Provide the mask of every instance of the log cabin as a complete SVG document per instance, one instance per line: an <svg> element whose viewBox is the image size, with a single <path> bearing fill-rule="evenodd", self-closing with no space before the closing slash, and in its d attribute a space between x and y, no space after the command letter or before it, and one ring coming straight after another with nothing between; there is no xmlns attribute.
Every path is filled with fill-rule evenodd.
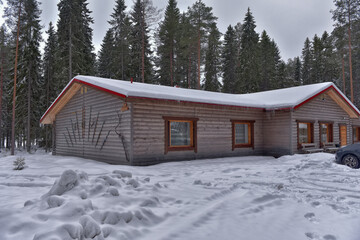
<svg viewBox="0 0 360 240"><path fill-rule="evenodd" d="M305 148L316 151L327 146L340 146L360 141L360 112L333 83L328 82L248 94L229 94L140 83L87 76L76 76L68 84L40 119L41 124L51 124L53 133L53 154L83 157L113 164L148 165L172 161L252 155L264 155L279 156L304 152Z"/></svg>

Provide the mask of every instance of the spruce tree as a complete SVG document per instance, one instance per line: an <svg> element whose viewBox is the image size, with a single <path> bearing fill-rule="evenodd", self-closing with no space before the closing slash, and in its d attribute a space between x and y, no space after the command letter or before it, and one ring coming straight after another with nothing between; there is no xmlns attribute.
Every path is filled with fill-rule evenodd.
<svg viewBox="0 0 360 240"><path fill-rule="evenodd" d="M190 23L190 19L187 13L183 13L180 18L179 29L178 34L179 43L177 46L179 54L177 57L176 66L176 74L179 78L177 82L179 86L189 88L194 88L197 84L197 72L196 74L197 64L196 45L193 43L196 42L196 30L194 26Z"/></svg>
<svg viewBox="0 0 360 240"><path fill-rule="evenodd" d="M148 12L148 5L153 3L149 0L148 1L142 0L136 0L133 7L131 14L132 29L131 34L131 48L130 53L132 62L131 63L131 76L134 80L134 81L150 83L153 82L152 61L152 53L149 41L149 30L147 21L147 15L151 13Z"/></svg>
<svg viewBox="0 0 360 240"><path fill-rule="evenodd" d="M224 36L224 45L222 55L222 59L223 85L222 91L228 93L235 93L236 91L236 83L237 77L236 73L237 55L237 51L238 47L234 28L230 25L229 25L226 32Z"/></svg>
<svg viewBox="0 0 360 240"><path fill-rule="evenodd" d="M201 0L197 0L190 9L188 7L188 13L190 22L194 27L196 31L196 43L192 44L196 44L197 50L196 48L197 54L197 89L200 89L201 83L201 66L203 62L203 55L202 53L203 49L202 44L206 42L207 37L207 33L209 33L212 25L217 19L212 12L212 8L206 6Z"/></svg>
<svg viewBox="0 0 360 240"><path fill-rule="evenodd" d="M59 83L59 91L76 75L80 74L89 75L93 75L95 71L95 56L93 52L92 37L92 29L89 27L93 20L88 9L86 0L62 0L58 3L59 19L57 23L57 30L58 46L56 54L56 78Z"/></svg>
<svg viewBox="0 0 360 240"><path fill-rule="evenodd" d="M294 82L294 86L299 86L301 83L301 61L299 57L295 57L294 61L295 63L293 76Z"/></svg>
<svg viewBox="0 0 360 240"><path fill-rule="evenodd" d="M304 85L311 84L311 72L312 62L311 43L308 37L305 41L304 43L304 47L302 50L302 61L301 78L302 76L301 84Z"/></svg>
<svg viewBox="0 0 360 240"><path fill-rule="evenodd" d="M259 91L259 61L258 54L259 48L258 43L259 39L258 35L255 31L255 21L253 15L248 8L242 27L242 34L240 42L240 47L239 62L237 71L238 75L237 92L240 93L256 92Z"/></svg>
<svg viewBox="0 0 360 240"><path fill-rule="evenodd" d="M220 33L215 23L213 23L211 27L211 30L208 39L205 62L205 80L204 89L208 91L220 91L221 89L221 85L219 81L221 62L220 64L221 46L220 37Z"/></svg>
<svg viewBox="0 0 360 240"><path fill-rule="evenodd" d="M279 51L277 46L275 42L268 36L265 30L262 32L261 39L259 45L259 61L260 67L259 71L260 79L260 83L259 90L264 91L272 89L278 88L281 83L277 77L277 71L280 59Z"/></svg>
<svg viewBox="0 0 360 240"><path fill-rule="evenodd" d="M109 22L111 26L112 37L114 42L113 46L113 50L112 59L114 70L114 78L119 79L126 80L130 80L130 66L131 62L130 53L130 48L131 34L130 36L131 26L130 19L126 11L126 6L124 0L116 0L115 8L112 10L114 11L111 16L112 19Z"/></svg>
<svg viewBox="0 0 360 240"><path fill-rule="evenodd" d="M115 65L117 61L114 61L114 57L116 56L116 52L114 51L114 47L115 43L114 42L112 29L109 29L106 33L105 37L104 37L100 52L99 51L98 68L98 75L101 77L110 78L114 78L115 76L116 69L117 69Z"/></svg>
<svg viewBox="0 0 360 240"><path fill-rule="evenodd" d="M325 82L323 81L326 79L323 79L324 74L325 62L324 55L323 57L324 48L322 40L315 34L314 38L313 39L311 47L312 59L312 65L310 73L311 83Z"/></svg>
<svg viewBox="0 0 360 240"><path fill-rule="evenodd" d="M42 112L45 112L46 110L51 104L57 96L58 88L58 84L54 81L55 69L55 58L54 58L57 47L57 42L55 30L51 21L49 27L46 33L47 33L48 37L45 46L44 50L43 65L43 75L45 91L45 95L43 97L44 106ZM43 134L45 135L44 140L45 138L45 148L47 152L50 147L52 137L52 133L51 129L49 125L45 125L45 129Z"/></svg>
<svg viewBox="0 0 360 240"><path fill-rule="evenodd" d="M40 71L41 67L40 41L42 41L41 34L40 16L41 12L39 8L39 3L35 0L22 1L22 6L20 18L20 29L18 58L17 79L18 79L16 95L16 131L18 135L27 136L19 140L20 144L26 142L26 148L29 153L30 151L31 144L33 140L38 138L40 134L40 130L38 121L42 113L41 111L42 102L40 98L43 94L43 84ZM15 18L16 13L10 9L18 9L19 1L12 0L8 2L8 7L6 10L10 26L14 26L14 21L11 20Z"/></svg>
<svg viewBox="0 0 360 240"><path fill-rule="evenodd" d="M0 149L4 147L4 141L7 127L7 123L6 121L9 114L6 110L6 103L7 97L6 99L7 93L5 88L6 86L8 73L8 62L7 57L9 50L8 45L9 37L7 33L5 25L0 26Z"/></svg>
<svg viewBox="0 0 360 240"><path fill-rule="evenodd" d="M179 36L180 12L177 6L176 0L169 0L167 7L165 11L165 16L164 20L160 23L158 35L159 41L157 52L159 60L159 82L163 85L174 86L174 83L177 84L179 79L177 75L177 56L181 53L178 52L179 48Z"/></svg>

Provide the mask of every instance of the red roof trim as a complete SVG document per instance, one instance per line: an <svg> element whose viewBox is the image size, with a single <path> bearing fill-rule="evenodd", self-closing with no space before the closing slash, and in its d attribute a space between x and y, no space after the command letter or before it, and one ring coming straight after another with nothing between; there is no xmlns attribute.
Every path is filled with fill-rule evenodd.
<svg viewBox="0 0 360 240"><path fill-rule="evenodd" d="M88 86L95 88L99 90L104 91L111 94L122 97L122 98L126 98L127 96L117 92L110 90L109 89L98 86L84 81L76 79L72 80L74 81Z"/></svg>
<svg viewBox="0 0 360 240"><path fill-rule="evenodd" d="M77 79L74 78L72 81L56 100L45 113L41 119L40 122L45 118L48 113L53 107L61 98L70 87L72 86L73 82L77 82L97 89L120 97L125 98L144 99L148 100L167 101L174 102L191 103L207 105L214 106L224 106L228 107L245 108L251 109L272 110L268 109L256 107L252 107L242 106L233 105L215 104L215 103L197 102L187 101L168 99L153 98L147 97L127 96L123 94L102 87ZM325 92L331 89L335 90L348 105L359 115L360 115L360 114L344 97L334 86L329 86L329 87L300 103L294 107L293 108L294 109L296 109L320 95ZM293 109L291 108L293 107L284 107L286 108L272 109L274 110L284 110Z"/></svg>
<svg viewBox="0 0 360 240"><path fill-rule="evenodd" d="M73 82L72 80L71 85L70 83L64 91L62 91L62 92L56 99L47 110L43 116L40 120L41 123L42 121L46 116L48 113L55 105L67 91L73 83Z"/></svg>
<svg viewBox="0 0 360 240"><path fill-rule="evenodd" d="M331 89L333 89L351 108L351 109L359 115L360 115L359 111L355 109L349 101L345 98L344 98L343 94L342 94L332 85L313 96L307 99L301 103L295 106L294 109L296 109L300 107L306 103L310 101L316 97Z"/></svg>

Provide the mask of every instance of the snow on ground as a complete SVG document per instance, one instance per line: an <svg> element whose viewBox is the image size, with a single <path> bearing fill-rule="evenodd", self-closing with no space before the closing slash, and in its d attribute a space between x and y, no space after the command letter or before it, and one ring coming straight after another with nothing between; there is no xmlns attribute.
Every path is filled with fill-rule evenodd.
<svg viewBox="0 0 360 240"><path fill-rule="evenodd" d="M62 239L107 239L111 240L128 239L139 239L143 240L162 239L223 239L262 240L266 239L287 240L309 239L320 240L358 240L360 219L360 184L359 171L333 163L335 155L322 153L317 154L286 156L277 159L270 157L240 157L167 163L146 167L116 166L79 158L55 156L39 151L35 154L24 154L27 167L21 171L12 171L12 163L21 153L16 156L10 156L6 153L0 156L0 231L2 240L19 240L34 239L39 240Z"/></svg>

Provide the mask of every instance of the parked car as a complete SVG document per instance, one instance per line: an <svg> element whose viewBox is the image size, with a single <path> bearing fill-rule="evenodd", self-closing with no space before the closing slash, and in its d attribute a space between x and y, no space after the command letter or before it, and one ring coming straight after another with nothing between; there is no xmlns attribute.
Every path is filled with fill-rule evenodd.
<svg viewBox="0 0 360 240"><path fill-rule="evenodd" d="M339 149L336 153L335 157L335 161L340 164L343 164L352 168L359 168L360 166L360 144L358 143L354 144L348 145Z"/></svg>

